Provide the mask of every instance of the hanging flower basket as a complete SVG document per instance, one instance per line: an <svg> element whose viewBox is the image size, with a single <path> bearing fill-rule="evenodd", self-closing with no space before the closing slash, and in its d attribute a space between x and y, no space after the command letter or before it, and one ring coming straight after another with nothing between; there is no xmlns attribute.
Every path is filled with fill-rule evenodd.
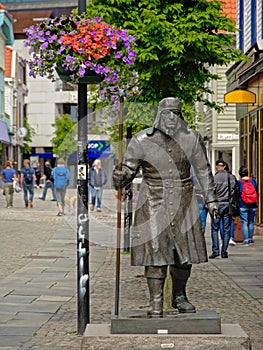
<svg viewBox="0 0 263 350"><path fill-rule="evenodd" d="M97 74L97 73L90 69L86 69L83 77L79 78L78 83L95 84L97 84L101 82L106 78L102 75ZM72 71L67 70L60 65L59 65L55 68L58 75L62 81L67 82L72 82Z"/></svg>
<svg viewBox="0 0 263 350"><path fill-rule="evenodd" d="M33 77L39 76L48 78L55 82L56 78L56 71L62 80L73 83L85 82L89 84L104 81L104 86L116 86L120 88L129 81L129 78L133 78L135 72L131 69L136 56L135 50L136 44L133 36L129 35L128 31L116 28L104 22L99 18L89 19L86 14L80 15L73 14L69 16L63 16L53 19L50 18L38 24L25 29L27 37L25 44L29 49L32 58L28 61L29 75Z"/></svg>

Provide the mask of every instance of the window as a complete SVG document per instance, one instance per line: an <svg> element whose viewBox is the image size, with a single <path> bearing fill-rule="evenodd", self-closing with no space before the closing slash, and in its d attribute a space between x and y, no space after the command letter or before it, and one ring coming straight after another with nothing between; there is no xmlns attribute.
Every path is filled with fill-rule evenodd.
<svg viewBox="0 0 263 350"><path fill-rule="evenodd" d="M257 40L257 22L256 18L257 14L256 0L251 0L251 46L255 44Z"/></svg>

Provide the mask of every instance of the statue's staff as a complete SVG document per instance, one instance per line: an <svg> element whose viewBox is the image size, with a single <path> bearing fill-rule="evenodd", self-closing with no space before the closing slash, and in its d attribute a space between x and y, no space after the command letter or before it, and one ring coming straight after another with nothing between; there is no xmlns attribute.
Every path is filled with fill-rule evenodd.
<svg viewBox="0 0 263 350"><path fill-rule="evenodd" d="M117 206L117 232L116 255L116 267L115 302L115 316L119 316L119 304L120 270L120 255L121 233L121 207L122 193L122 189L118 187ZM121 171L122 169L123 147L123 106L124 102L125 90L119 89L120 105L119 126L118 130L119 132L119 136L118 159L118 170Z"/></svg>

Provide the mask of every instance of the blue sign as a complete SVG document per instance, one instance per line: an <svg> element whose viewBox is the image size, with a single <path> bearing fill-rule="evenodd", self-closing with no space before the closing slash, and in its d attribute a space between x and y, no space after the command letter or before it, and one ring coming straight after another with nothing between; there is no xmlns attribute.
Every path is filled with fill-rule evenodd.
<svg viewBox="0 0 263 350"><path fill-rule="evenodd" d="M96 140L89 140L88 143L88 153L105 153L110 153L110 146L106 141Z"/></svg>

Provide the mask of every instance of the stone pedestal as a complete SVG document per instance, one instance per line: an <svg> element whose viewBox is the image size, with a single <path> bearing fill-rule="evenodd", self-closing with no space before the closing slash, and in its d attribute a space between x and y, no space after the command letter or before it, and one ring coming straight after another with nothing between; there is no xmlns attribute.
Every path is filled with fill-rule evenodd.
<svg viewBox="0 0 263 350"><path fill-rule="evenodd" d="M128 311L121 311L119 315L117 316L112 315L111 324L111 334L221 334L221 321L219 316L214 310L198 311L195 313L189 313L181 314L175 311L165 311L162 318L147 318L147 311L137 310Z"/></svg>
<svg viewBox="0 0 263 350"><path fill-rule="evenodd" d="M111 334L111 324L89 324L86 328L82 341L82 350L150 350L170 349L179 350L206 350L210 349L217 350L250 350L251 348L250 339L238 324L221 324L221 334L138 334Z"/></svg>

